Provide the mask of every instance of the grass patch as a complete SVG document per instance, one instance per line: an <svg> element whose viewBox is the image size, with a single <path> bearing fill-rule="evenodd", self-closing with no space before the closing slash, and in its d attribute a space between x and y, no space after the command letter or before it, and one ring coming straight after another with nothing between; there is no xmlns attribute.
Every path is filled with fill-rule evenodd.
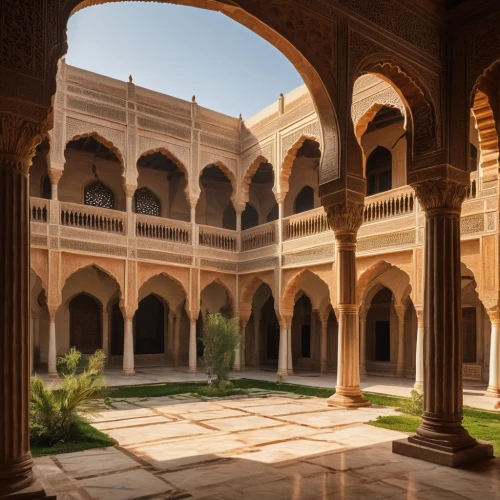
<svg viewBox="0 0 500 500"><path fill-rule="evenodd" d="M328 398L336 392L332 389L327 389L283 383L284 384L278 384L270 382L246 379L237 379L232 381L232 388L228 389L210 389L206 383L184 382L186 383L167 383L159 385L131 386L118 388L109 392L107 397L114 398L145 398L169 396L188 393L199 394L200 396L215 397L221 397L233 395L243 395L248 394L248 389L258 389L287 392L303 395L324 398Z"/></svg>
<svg viewBox="0 0 500 500"><path fill-rule="evenodd" d="M463 413L463 425L473 437L490 442L493 446L495 455L500 455L500 414L491 412L476 410L471 408L465 407ZM408 433L415 433L422 420L420 416L402 415L400 416L386 416L378 417L374 420L367 423L370 425ZM396 406L389 403L387 406Z"/></svg>
<svg viewBox="0 0 500 500"><path fill-rule="evenodd" d="M116 445L117 441L86 423L80 421L75 424L75 430L69 441L59 443L53 446L31 446L31 452L34 457L38 457L65 453L69 453L96 448L102 448Z"/></svg>

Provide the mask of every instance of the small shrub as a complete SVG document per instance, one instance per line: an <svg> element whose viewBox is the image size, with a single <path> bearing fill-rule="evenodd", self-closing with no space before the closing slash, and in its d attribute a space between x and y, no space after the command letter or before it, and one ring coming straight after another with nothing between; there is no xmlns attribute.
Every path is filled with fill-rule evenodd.
<svg viewBox="0 0 500 500"><path fill-rule="evenodd" d="M44 381L39 377L33 378L31 382L30 404L31 410L30 418L31 438L32 443L36 445L50 446L70 439L75 435L78 422L88 422L90 415L97 409L90 404L103 396L105 385L103 374L106 357L102 351L98 351L94 354L88 357L88 368L79 374L75 374L76 368L81 357L81 353L73 349L66 355L59 359L58 364L61 368L62 380L58 387L46 387Z"/></svg>
<svg viewBox="0 0 500 500"><path fill-rule="evenodd" d="M423 401L424 395L422 390L413 389L411 392L411 398L403 400L401 407L397 409L406 414L416 416L421 416L423 412Z"/></svg>
<svg viewBox="0 0 500 500"><path fill-rule="evenodd" d="M234 351L238 346L240 342L240 338L238 322L237 318L229 318L220 313L210 313L207 318L207 322L204 329L204 336L203 340L205 348L204 355L205 360L209 373L217 377L216 385L219 387L227 382L229 378L229 373L231 366L234 361Z"/></svg>
<svg viewBox="0 0 500 500"><path fill-rule="evenodd" d="M276 383L278 386L282 384L283 382L283 376L282 374L278 374L277 376Z"/></svg>

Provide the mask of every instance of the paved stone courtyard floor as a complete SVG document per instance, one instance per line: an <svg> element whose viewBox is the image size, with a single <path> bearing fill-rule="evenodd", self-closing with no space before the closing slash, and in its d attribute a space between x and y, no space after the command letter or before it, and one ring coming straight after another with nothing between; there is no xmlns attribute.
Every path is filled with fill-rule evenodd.
<svg viewBox="0 0 500 500"><path fill-rule="evenodd" d="M235 397L205 401L182 395L162 398L113 400L113 408L103 407L93 425L118 440L120 444L117 448L99 449L36 459L35 464L57 493L59 500L82 499L122 500L133 499L277 500L352 499L500 499L500 460L496 459L468 469L450 469L393 454L391 450L391 440L405 438L405 434L363 424L381 415L397 414L393 409L374 406L356 410L333 409L326 406L324 399L256 391L249 397Z"/></svg>

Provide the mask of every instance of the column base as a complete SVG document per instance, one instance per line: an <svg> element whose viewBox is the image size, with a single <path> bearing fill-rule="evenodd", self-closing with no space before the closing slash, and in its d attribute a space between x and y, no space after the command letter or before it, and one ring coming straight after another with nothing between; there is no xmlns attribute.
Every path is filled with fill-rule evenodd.
<svg viewBox="0 0 500 500"><path fill-rule="evenodd" d="M367 400L360 394L354 395L346 395L335 393L334 395L327 399L327 405L333 407L354 408L370 406L372 404Z"/></svg>
<svg viewBox="0 0 500 500"><path fill-rule="evenodd" d="M197 372L197 368L195 367L189 367L188 372L188 373L192 374L196 374Z"/></svg>
<svg viewBox="0 0 500 500"><path fill-rule="evenodd" d="M489 386L484 394L484 396L490 397L493 398L500 398L500 389L496 387L493 387Z"/></svg>
<svg viewBox="0 0 500 500"><path fill-rule="evenodd" d="M288 371L285 369L278 369L277 374L277 376L286 376L288 375Z"/></svg>
<svg viewBox="0 0 500 500"><path fill-rule="evenodd" d="M418 391L423 391L424 387L424 386L423 382L415 382L414 385L414 389Z"/></svg>
<svg viewBox="0 0 500 500"><path fill-rule="evenodd" d="M134 376L135 374L135 370L123 370L122 375L128 377Z"/></svg>
<svg viewBox="0 0 500 500"><path fill-rule="evenodd" d="M494 458L493 447L490 443L483 441L477 440L476 444L465 449L454 451L442 449L438 449L430 443L426 443L426 440L417 436L413 436L407 439L393 441L392 446L392 451L394 453L444 466L455 468L463 465L470 464Z"/></svg>
<svg viewBox="0 0 500 500"><path fill-rule="evenodd" d="M33 469L36 481L29 486L19 491L2 496L0 496L1 499L10 500L56 500L57 496L45 478L41 474L36 466Z"/></svg>

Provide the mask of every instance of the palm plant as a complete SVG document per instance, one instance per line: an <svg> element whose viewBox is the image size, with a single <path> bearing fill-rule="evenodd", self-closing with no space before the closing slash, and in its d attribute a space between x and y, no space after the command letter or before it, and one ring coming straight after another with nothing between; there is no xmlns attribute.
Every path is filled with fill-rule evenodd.
<svg viewBox="0 0 500 500"><path fill-rule="evenodd" d="M227 382L229 378L229 372L234 359L234 350L239 346L240 340L240 336L238 322L237 318L229 318L220 313L209 313L206 324L204 328L204 336L203 340L205 348L204 356L209 372L217 377L216 385L220 386Z"/></svg>
<svg viewBox="0 0 500 500"><path fill-rule="evenodd" d="M51 445L68 439L74 431L78 421L88 421L91 414L97 410L92 406L92 402L102 397L103 391L105 386L103 372L106 356L101 350L88 357L88 368L78 375L74 373L75 366L73 366L76 358L80 359L73 351L68 358L69 366L64 366L62 370L62 382L56 387L47 387L40 377L33 378L31 384L31 394L30 401L31 413L30 417L31 439L34 444ZM64 365L64 357L59 359L59 364Z"/></svg>

